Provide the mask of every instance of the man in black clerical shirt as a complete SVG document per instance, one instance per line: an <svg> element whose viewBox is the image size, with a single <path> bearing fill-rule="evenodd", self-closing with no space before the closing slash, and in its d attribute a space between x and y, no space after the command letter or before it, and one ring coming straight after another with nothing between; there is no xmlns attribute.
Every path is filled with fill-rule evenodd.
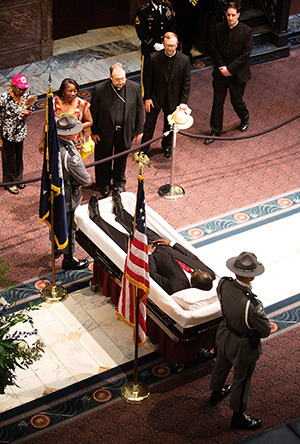
<svg viewBox="0 0 300 444"><path fill-rule="evenodd" d="M92 138L95 143L95 161L107 158L113 154L121 153L129 149L133 142L141 142L144 116L143 104L140 87L137 83L126 79L126 74L125 70L121 64L117 63L110 67L110 79L96 85L92 92L91 105L91 111L93 119L92 132ZM125 173L127 155L115 159L112 168L112 160L100 164L95 166L95 170L96 184L104 198L107 197L110 191L110 184L124 192L126 180Z"/></svg>
<svg viewBox="0 0 300 444"><path fill-rule="evenodd" d="M176 107L180 105L183 109L187 107L187 102L189 97L191 77L189 57L177 51L178 41L177 35L168 31L164 37L163 43L164 49L150 55L150 61L145 72L144 85L145 90L144 94L146 113L146 119L142 141L144 143L153 138L157 118L162 108L164 115L164 127L163 131L167 132L170 128L167 117L175 111ZM162 146L165 157L169 158L171 156L172 144L172 133L162 139ZM149 149L150 145L145 147L143 151L147 153Z"/></svg>
<svg viewBox="0 0 300 444"><path fill-rule="evenodd" d="M223 114L224 104L228 88L229 90L231 103L240 120L239 130L243 132L247 131L249 126L249 112L243 99L246 83L251 77L249 58L251 53L253 40L251 28L243 23L239 22L240 12L240 1L227 2L226 11L226 18L227 22L221 23L216 26L215 33L211 43L212 52L212 56L215 61L215 66L213 72L213 82L214 96L210 122L212 136L220 136L223 126ZM208 145L214 142L214 138L209 138L204 140L204 144Z"/></svg>

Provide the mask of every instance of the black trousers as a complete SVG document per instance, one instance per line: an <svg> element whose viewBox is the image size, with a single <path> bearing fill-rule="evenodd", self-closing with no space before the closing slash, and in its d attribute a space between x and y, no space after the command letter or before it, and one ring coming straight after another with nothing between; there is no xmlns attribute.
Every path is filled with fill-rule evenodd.
<svg viewBox="0 0 300 444"><path fill-rule="evenodd" d="M231 394L230 407L234 412L243 412L248 409L249 401L249 394L251 386L251 380L256 364L256 360L255 362L245 363L234 366L234 375ZM221 391L224 386L228 375L233 365L231 361L218 350L218 353L215 365L213 369L211 383L211 389L214 391Z"/></svg>
<svg viewBox="0 0 300 444"><path fill-rule="evenodd" d="M122 225L126 230L128 234L123 233L111 225L102 218L101 215L94 216L93 221L124 251L127 252L128 246L129 235L131 231L133 221L133 217L125 210L122 210L119 215L116 216L116 221ZM148 244L162 237L149 228L147 227Z"/></svg>
<svg viewBox="0 0 300 444"><path fill-rule="evenodd" d="M23 177L23 142L15 142L9 141L2 137L3 142L2 157L2 175L4 183L9 182L21 181Z"/></svg>
<svg viewBox="0 0 300 444"><path fill-rule="evenodd" d="M144 125L142 143L144 143L153 138L153 136L158 116L162 108L164 114L164 123L163 132L166 132L170 130L170 126L167 118L170 113L171 115L173 111L167 106L164 106L161 108L151 107L150 113L146 113L146 120ZM161 143L163 150L167 151L172 149L172 132L169 135L163 138ZM149 145L143 148L143 152L146 154L148 153L150 147L150 143Z"/></svg>
<svg viewBox="0 0 300 444"><path fill-rule="evenodd" d="M127 154L116 159L105 162L101 164L95 166L95 179L97 184L101 187L103 187L110 184L112 179L114 185L118 186L126 183L125 172L126 166ZM100 140L95 147L95 161L101 160L116 154L126 151L127 149L124 142L124 137L123 130L119 131L114 131L113 141L112 145L108 146Z"/></svg>
<svg viewBox="0 0 300 444"><path fill-rule="evenodd" d="M75 251L75 246L76 232L77 226L75 222L74 217L75 211L67 211L66 213L67 219L68 239L68 245L62 250L63 254L69 258L70 258L74 255Z"/></svg>
<svg viewBox="0 0 300 444"><path fill-rule="evenodd" d="M213 105L211 114L210 125L213 132L217 134L220 134L223 128L223 124L224 104L228 88L229 90L231 103L236 113L242 122L244 123L248 122L249 118L249 112L243 99L246 83L241 83L235 76L229 77L223 77L221 78L213 78L213 86L214 94Z"/></svg>

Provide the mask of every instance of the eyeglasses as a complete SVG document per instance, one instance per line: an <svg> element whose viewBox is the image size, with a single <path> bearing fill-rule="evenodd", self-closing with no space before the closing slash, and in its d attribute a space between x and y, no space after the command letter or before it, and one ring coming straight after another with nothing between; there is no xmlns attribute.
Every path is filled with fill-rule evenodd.
<svg viewBox="0 0 300 444"><path fill-rule="evenodd" d="M165 48L169 48L170 49L175 48L178 46L176 45L171 45L165 44L165 46L164 44Z"/></svg>

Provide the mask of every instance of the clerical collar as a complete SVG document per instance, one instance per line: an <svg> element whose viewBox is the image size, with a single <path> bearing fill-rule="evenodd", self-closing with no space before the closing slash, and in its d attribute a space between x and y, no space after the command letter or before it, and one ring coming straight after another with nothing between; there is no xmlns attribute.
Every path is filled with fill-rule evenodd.
<svg viewBox="0 0 300 444"><path fill-rule="evenodd" d="M237 21L237 23L232 27L231 27L228 25L230 29L234 29L239 23L239 21Z"/></svg>
<svg viewBox="0 0 300 444"><path fill-rule="evenodd" d="M170 59L175 56L177 51L176 50L174 54L170 56L165 52L164 51L165 56L169 58Z"/></svg>
<svg viewBox="0 0 300 444"><path fill-rule="evenodd" d="M111 81L111 86L113 90L120 100L124 103L126 103L125 99L119 94L122 92L124 96L123 90L124 92L123 88L124 87L122 87L118 89L118 88L116 89Z"/></svg>
<svg viewBox="0 0 300 444"><path fill-rule="evenodd" d="M252 290L252 285L250 284L248 284L237 279L236 278L236 282L241 285L248 288L248 289Z"/></svg>

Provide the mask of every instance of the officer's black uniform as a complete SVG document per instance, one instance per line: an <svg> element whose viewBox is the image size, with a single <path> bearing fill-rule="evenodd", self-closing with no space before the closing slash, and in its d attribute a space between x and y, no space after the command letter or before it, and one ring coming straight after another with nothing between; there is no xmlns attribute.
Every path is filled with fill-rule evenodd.
<svg viewBox="0 0 300 444"><path fill-rule="evenodd" d="M150 58L150 54L155 51L154 45L157 43L162 43L165 32L176 32L176 26L175 15L171 3L165 0L163 0L161 4L161 14L158 8L155 8L154 4L150 1L145 3L138 9L135 21L136 32L141 42L142 63L141 70L142 84L143 82L143 73ZM142 85L142 94L143 92L143 83Z"/></svg>
<svg viewBox="0 0 300 444"><path fill-rule="evenodd" d="M231 427L236 428L258 428L261 424L261 420L253 420L248 417L242 416L248 407L251 379L256 363L262 351L260 340L261 337L266 337L270 334L271 328L270 323L264 311L262 303L257 299L248 286L239 281L225 277L220 280L217 290L221 305L224 319L217 330L216 343L218 350L218 355L212 374L211 387L214 393L220 393L227 377L233 365L234 367L234 376L231 393L230 408L234 411L234 415L238 415L241 419L241 427L236 420L236 416L232 417Z"/></svg>

